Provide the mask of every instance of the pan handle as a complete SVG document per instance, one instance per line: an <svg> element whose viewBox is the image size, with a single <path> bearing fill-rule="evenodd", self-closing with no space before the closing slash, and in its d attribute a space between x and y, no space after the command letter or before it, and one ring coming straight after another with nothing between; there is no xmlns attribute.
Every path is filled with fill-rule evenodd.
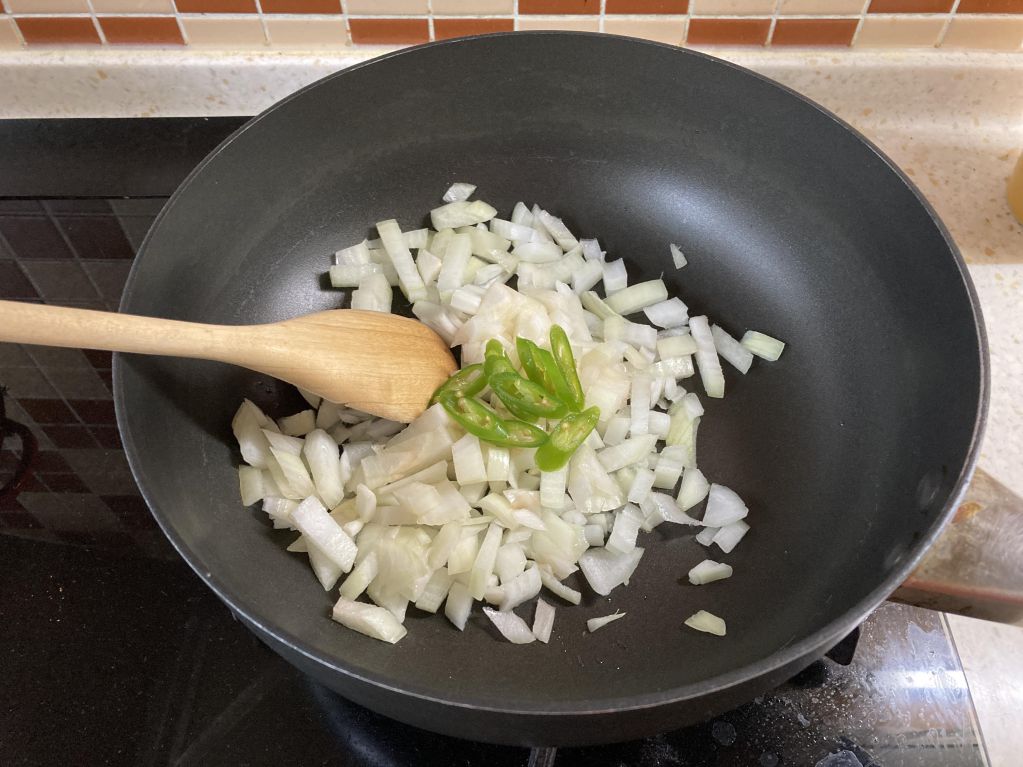
<svg viewBox="0 0 1023 767"><path fill-rule="evenodd" d="M1023 499L981 469L977 469L965 497L952 520L912 573L890 598L894 601L942 611L1023 626Z"/></svg>

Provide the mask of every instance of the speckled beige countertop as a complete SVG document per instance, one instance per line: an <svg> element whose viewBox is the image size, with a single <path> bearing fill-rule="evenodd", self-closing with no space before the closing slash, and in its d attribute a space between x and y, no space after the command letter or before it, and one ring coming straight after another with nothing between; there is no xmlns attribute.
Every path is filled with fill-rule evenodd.
<svg viewBox="0 0 1023 767"><path fill-rule="evenodd" d="M992 384L989 423L980 461L983 468L1023 495L1023 227L1011 216L1004 199L1006 180L1023 145L1023 55L994 53L765 51L717 49L712 53L764 74L823 104L865 134L912 177L943 219L967 261L981 301L990 343ZM169 51L0 52L0 118L29 117L253 115L301 86L384 51L327 55L322 53L188 54ZM993 767L1016 765L1023 750L1023 735L1016 723L1023 700L1023 630L949 615L949 623L961 655Z"/></svg>

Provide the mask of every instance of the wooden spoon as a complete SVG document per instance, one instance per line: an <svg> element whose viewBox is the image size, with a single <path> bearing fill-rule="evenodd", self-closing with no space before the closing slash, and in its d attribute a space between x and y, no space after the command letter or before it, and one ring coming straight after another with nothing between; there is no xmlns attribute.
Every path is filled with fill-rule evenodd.
<svg viewBox="0 0 1023 767"><path fill-rule="evenodd" d="M355 310L328 310L276 323L246 326L212 325L105 312L0 300L0 341L206 359L230 363L271 375L337 403L397 421L409 422L424 411L433 392L456 368L450 349L434 331L417 321L384 313Z"/></svg>

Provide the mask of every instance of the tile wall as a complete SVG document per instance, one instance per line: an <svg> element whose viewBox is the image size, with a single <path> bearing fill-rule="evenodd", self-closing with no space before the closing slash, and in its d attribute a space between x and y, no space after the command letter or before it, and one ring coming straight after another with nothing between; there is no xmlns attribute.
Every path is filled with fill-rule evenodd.
<svg viewBox="0 0 1023 767"><path fill-rule="evenodd" d="M0 49L82 46L156 46L222 50L285 49L333 49L414 44L471 34L542 29L597 31L640 37L676 45L826 46L833 47L931 47L1020 51L1023 47L1023 0L4 0L0 23Z"/></svg>
<svg viewBox="0 0 1023 767"><path fill-rule="evenodd" d="M0 496L0 531L34 538L156 552L168 549L133 482L119 439L111 391L111 354L104 352L49 348L0 343L0 387L5 388L6 417L29 427L38 441L39 452L17 495ZM135 253L164 199L131 200L0 200L0 298L99 309L115 310ZM17 439L7 438L0 449L0 487L10 479L21 455Z"/></svg>

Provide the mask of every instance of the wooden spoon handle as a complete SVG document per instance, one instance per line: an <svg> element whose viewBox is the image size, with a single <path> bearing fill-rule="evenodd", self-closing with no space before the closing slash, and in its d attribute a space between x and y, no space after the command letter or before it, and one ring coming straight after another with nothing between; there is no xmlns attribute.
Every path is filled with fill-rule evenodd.
<svg viewBox="0 0 1023 767"><path fill-rule="evenodd" d="M224 359L224 350L241 343L248 328L210 325L108 312L0 300L0 341L54 346L214 359Z"/></svg>

